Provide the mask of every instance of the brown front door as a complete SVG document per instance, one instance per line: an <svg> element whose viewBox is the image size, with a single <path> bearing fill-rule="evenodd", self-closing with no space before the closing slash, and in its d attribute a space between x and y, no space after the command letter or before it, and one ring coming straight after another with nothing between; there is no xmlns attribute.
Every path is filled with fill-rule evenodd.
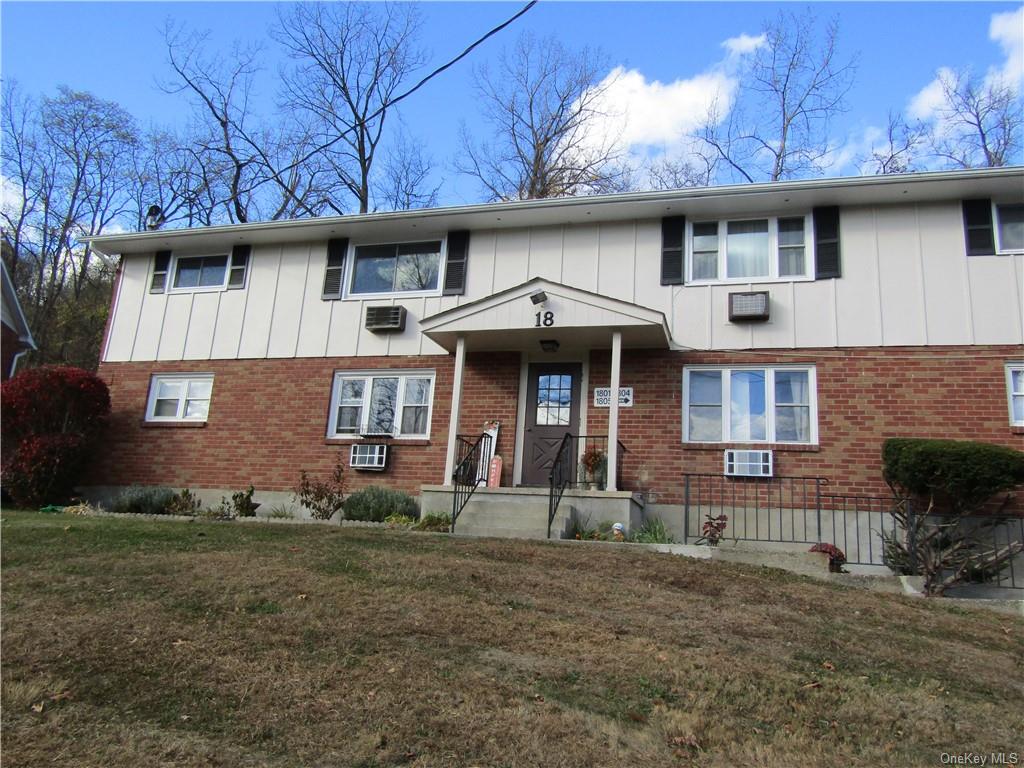
<svg viewBox="0 0 1024 768"><path fill-rule="evenodd" d="M522 483L527 486L545 486L549 484L549 475L562 440L567 433L579 434L579 423L581 364L531 364L528 369L527 408L525 425L524 460ZM575 456L570 460L575 464Z"/></svg>

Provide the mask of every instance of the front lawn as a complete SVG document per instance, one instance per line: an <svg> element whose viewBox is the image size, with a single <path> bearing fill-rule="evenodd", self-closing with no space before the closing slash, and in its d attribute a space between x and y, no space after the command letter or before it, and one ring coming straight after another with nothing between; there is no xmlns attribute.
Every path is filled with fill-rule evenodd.
<svg viewBox="0 0 1024 768"><path fill-rule="evenodd" d="M374 529L171 522L7 512L2 515L2 745L4 766L410 766L939 765L941 753L1021 752L1024 721L1024 620L1000 614L834 586L775 571L608 548L465 539Z"/></svg>

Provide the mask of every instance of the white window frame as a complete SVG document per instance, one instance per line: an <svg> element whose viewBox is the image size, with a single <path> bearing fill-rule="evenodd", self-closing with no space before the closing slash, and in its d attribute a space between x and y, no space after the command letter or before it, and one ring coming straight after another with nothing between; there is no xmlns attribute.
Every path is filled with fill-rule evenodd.
<svg viewBox="0 0 1024 768"><path fill-rule="evenodd" d="M432 423L433 403L436 384L436 371L432 369L404 369L400 370L359 370L355 371L341 370L336 371L333 378L326 438L334 440L354 440L365 439L371 441L385 438L415 440L430 439L430 431ZM368 425L370 400L374 378L400 378L400 383L396 408L396 417L393 432L376 435L363 435ZM430 379L430 396L427 403L427 432L420 434L403 434L399 432L405 404L406 383L407 379ZM342 380L363 379L364 383L361 417L360 432L344 433L337 433L338 410L340 405Z"/></svg>
<svg viewBox="0 0 1024 768"><path fill-rule="evenodd" d="M1014 397L1020 397L1024 398L1024 389L1018 392L1013 389L1013 372L1017 371L1024 372L1024 361L1008 362L1005 366L1005 375L1007 396L1008 412L1010 425L1016 427L1024 427L1024 420L1014 420L1014 414L1013 403Z"/></svg>
<svg viewBox="0 0 1024 768"><path fill-rule="evenodd" d="M810 212L804 211L782 213L718 218L688 217L686 224L686 283L697 285L738 284L813 281L816 269L813 230L813 218ZM765 276L725 277L727 265L727 227L729 222L761 221L768 220L769 251L770 255L769 274ZM778 220L803 217L804 223L805 270L804 275L779 276L779 257ZM693 224L704 224L713 222L718 224L718 277L713 279L703 278L693 279Z"/></svg>
<svg viewBox="0 0 1024 768"><path fill-rule="evenodd" d="M687 366L683 368L682 425L682 443L714 443L718 444L783 445L818 446L818 411L816 365L796 364L791 365L744 365L734 366L700 365ZM731 373L739 371L761 371L765 372L766 440L742 440L732 438L729 414L731 398ZM808 441L789 441L775 439L775 372L804 371L808 373L810 434ZM722 439L715 441L689 439L689 381L691 371L719 371L722 375Z"/></svg>
<svg viewBox="0 0 1024 768"><path fill-rule="evenodd" d="M210 253L182 254L172 253L167 280L167 293L193 293L216 292L226 290L230 275L232 263L232 255L229 251L225 253L214 252ZM203 258L217 258L224 257L225 261L224 275L221 284L214 286L178 287L174 285L180 260ZM248 279L248 272L251 267L252 256L250 254L250 262L246 270L246 282Z"/></svg>
<svg viewBox="0 0 1024 768"><path fill-rule="evenodd" d="M437 237L425 236L401 240L370 241L349 243L346 259L344 281L344 298L354 300L407 297L437 297L442 295L447 263L447 235ZM364 292L354 292L354 286L357 248L379 246L396 246L412 243L438 241L442 242L439 253L438 278L437 289L410 291Z"/></svg>
<svg viewBox="0 0 1024 768"><path fill-rule="evenodd" d="M166 374L152 374L147 401L145 421L149 422L164 423L205 423L209 417L209 411L212 406L212 396L215 377L213 373L170 373ZM159 383L167 381L177 381L185 383L185 396L179 402L178 409L175 416L157 416L155 412ZM200 418L184 416L187 400L188 388L191 383L197 381L208 381L212 387L206 417Z"/></svg>
<svg viewBox="0 0 1024 768"><path fill-rule="evenodd" d="M1016 205L1021 204L1021 201L1004 200L992 200L992 209L993 236L997 254L1017 254L1024 253L1024 249L1015 249L1003 248L1001 241L1001 225L999 208L1003 206Z"/></svg>

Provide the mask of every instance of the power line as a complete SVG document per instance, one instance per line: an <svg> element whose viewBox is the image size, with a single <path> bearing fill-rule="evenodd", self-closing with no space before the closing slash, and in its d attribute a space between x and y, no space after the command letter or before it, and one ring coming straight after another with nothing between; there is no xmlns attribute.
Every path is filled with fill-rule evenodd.
<svg viewBox="0 0 1024 768"><path fill-rule="evenodd" d="M414 93L430 81L463 59L484 42L509 26L535 6L539 0L531 0L520 10L501 24L490 30L467 47L458 55L429 73L412 87L380 107L369 116L362 120L358 120L331 140L315 148L301 158L282 168L274 170L273 177L280 185L280 175L290 171L306 162L318 153L330 148L348 134L374 120L388 109ZM243 191L250 192L268 181L264 180ZM255 148L256 144L243 133L244 138Z"/></svg>

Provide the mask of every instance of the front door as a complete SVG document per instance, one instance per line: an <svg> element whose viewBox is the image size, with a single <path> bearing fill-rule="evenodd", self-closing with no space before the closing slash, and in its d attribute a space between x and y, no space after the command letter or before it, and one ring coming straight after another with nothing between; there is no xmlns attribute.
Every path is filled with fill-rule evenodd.
<svg viewBox="0 0 1024 768"><path fill-rule="evenodd" d="M528 371L527 408L524 441L524 460L522 483L527 486L545 486L549 484L549 475L562 440L567 433L579 434L580 384L582 368L580 364L531 364ZM575 465L575 455L570 459Z"/></svg>

